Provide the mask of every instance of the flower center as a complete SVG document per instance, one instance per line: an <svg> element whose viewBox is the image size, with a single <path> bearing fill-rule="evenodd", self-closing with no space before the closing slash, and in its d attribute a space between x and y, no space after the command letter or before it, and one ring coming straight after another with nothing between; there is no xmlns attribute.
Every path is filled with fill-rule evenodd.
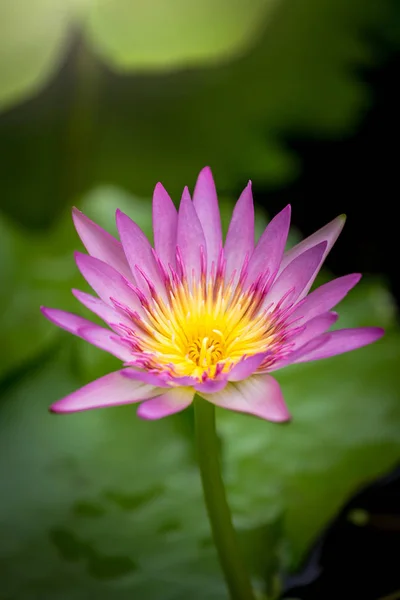
<svg viewBox="0 0 400 600"><path fill-rule="evenodd" d="M214 336L198 338L190 342L188 346L187 357L197 366L206 369L214 365L224 358L224 346L221 340ZM219 331L220 337L223 336Z"/></svg>
<svg viewBox="0 0 400 600"><path fill-rule="evenodd" d="M190 285L185 277L171 277L166 287L168 296L164 299L155 294L149 300L143 299L143 315L130 315L134 322L134 327L128 335L128 343L132 343L132 351L135 365L158 372L168 372L174 376L189 376L202 381L204 377L213 378L224 372L228 372L234 365L245 357L268 351L272 355L276 355L284 337L284 330L280 324L276 314L269 313L263 306L264 293L261 286L254 285L245 290L238 284L234 285L224 282L223 277L213 274L207 281L203 279Z"/></svg>

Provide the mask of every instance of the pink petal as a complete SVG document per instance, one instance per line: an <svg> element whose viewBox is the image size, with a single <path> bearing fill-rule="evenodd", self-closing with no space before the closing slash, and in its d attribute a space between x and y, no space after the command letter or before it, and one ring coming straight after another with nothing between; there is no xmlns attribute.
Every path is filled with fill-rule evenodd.
<svg viewBox="0 0 400 600"><path fill-rule="evenodd" d="M198 278L201 273L201 246L206 257L206 243L203 230L198 216L194 207L187 188L183 192L178 215L177 242L185 265L187 277L191 281L193 268Z"/></svg>
<svg viewBox="0 0 400 600"><path fill-rule="evenodd" d="M312 339L302 346L296 350L292 352L285 358L277 361L270 366L265 372L273 372L283 368L297 361L297 359L315 350L319 349L328 342L331 335L330 332L318 336Z"/></svg>
<svg viewBox="0 0 400 600"><path fill-rule="evenodd" d="M294 302L307 292L318 271L321 260L326 248L326 241L321 243L307 250L295 258L278 277L266 297L265 302L265 306L273 303L277 304L286 293L293 288L293 292L289 297L290 302Z"/></svg>
<svg viewBox="0 0 400 600"><path fill-rule="evenodd" d="M93 257L76 252L75 257L78 268L85 279L102 300L111 306L113 306L112 298L113 299L135 311L141 312L142 308L139 300L136 294L129 284L127 280L114 269L105 263Z"/></svg>
<svg viewBox="0 0 400 600"><path fill-rule="evenodd" d="M142 418L152 420L159 419L181 411L188 407L192 402L194 395L194 391L189 388L178 387L170 390L162 395L142 403L138 408L137 415Z"/></svg>
<svg viewBox="0 0 400 600"><path fill-rule="evenodd" d="M195 383L194 388L199 392L210 393L214 393L224 389L228 382L227 377L221 377L217 379L209 379L201 383Z"/></svg>
<svg viewBox="0 0 400 600"><path fill-rule="evenodd" d="M229 383L224 390L213 394L200 394L205 399L220 407L229 409L254 415L270 421L279 422L290 420L290 416L286 407L280 387L277 381L271 376L267 374L255 375L239 383Z"/></svg>
<svg viewBox="0 0 400 600"><path fill-rule="evenodd" d="M116 356L125 362L131 358L128 348L114 339L111 339L111 336L115 337L112 331L101 327L77 315L65 311L45 307L41 307L41 311L46 318L56 325L77 336L82 338L96 346ZM92 331L91 339L87 338L86 331Z"/></svg>
<svg viewBox="0 0 400 600"><path fill-rule="evenodd" d="M289 341L293 344L293 350L299 348L307 343L312 339L327 331L338 319L339 315L334 312L329 312L319 315L311 319L307 322L303 331Z"/></svg>
<svg viewBox="0 0 400 600"><path fill-rule="evenodd" d="M361 278L361 274L353 274L344 276L331 281L321 286L309 294L293 313L292 318L303 317L306 321L314 317L329 310L338 304L354 286L358 283Z"/></svg>
<svg viewBox="0 0 400 600"><path fill-rule="evenodd" d="M155 259L152 248L147 238L139 226L126 215L117 209L116 216L117 226L124 251L132 272L138 285L144 292L148 292L148 285L145 280L136 267L139 267L147 276L158 292L163 294L165 290L161 277L159 268Z"/></svg>
<svg viewBox="0 0 400 600"><path fill-rule="evenodd" d="M341 215L329 223L313 234L305 239L295 246L286 252L282 260L280 272L282 271L288 266L290 262L310 248L315 246L324 241L327 241L326 249L321 259L321 265L334 244L343 228L346 219L345 215Z"/></svg>
<svg viewBox="0 0 400 600"><path fill-rule="evenodd" d="M177 238L177 211L170 197L161 183L158 183L155 188L153 196L153 220L154 242L155 251L167 269L170 263L175 268L175 257Z"/></svg>
<svg viewBox="0 0 400 600"><path fill-rule="evenodd" d="M193 205L197 214L203 230L206 244L208 266L209 270L213 261L217 265L218 260L222 246L222 235L220 214L216 189L211 171L209 167L205 167L200 173L197 180L193 196Z"/></svg>
<svg viewBox="0 0 400 600"><path fill-rule="evenodd" d="M58 413L66 413L120 405L138 402L155 396L161 392L157 388L128 379L121 374L121 371L116 371L92 382L55 403L51 406L50 411Z"/></svg>
<svg viewBox="0 0 400 600"><path fill-rule="evenodd" d="M235 269L238 277L246 256L250 257L254 249L254 206L250 181L239 198L235 206L225 242L224 251L226 262L226 278L228 281Z"/></svg>
<svg viewBox="0 0 400 600"><path fill-rule="evenodd" d="M126 377L136 381L140 381L144 383L150 384L158 387L163 388L169 387L169 383L167 377L161 374L148 372L149 371L138 370L131 368L127 368L121 373Z"/></svg>
<svg viewBox="0 0 400 600"><path fill-rule="evenodd" d="M132 357L130 350L125 344L121 342L117 335L110 331L101 327L91 324L78 329L77 335L93 345L108 352L125 362L131 361Z"/></svg>
<svg viewBox="0 0 400 600"><path fill-rule="evenodd" d="M299 349L298 353L294 353L294 358L289 362L306 362L325 358L351 351L374 342L381 338L384 333L383 329L376 327L365 327L363 328L355 328L338 330L324 334L314 340L315 342L322 341L321 345L313 349L305 346ZM289 360L293 357L289 355Z"/></svg>
<svg viewBox="0 0 400 600"><path fill-rule="evenodd" d="M233 382L240 381L249 377L256 371L264 359L267 353L260 353L244 359L237 363L230 371L228 376L228 380Z"/></svg>
<svg viewBox="0 0 400 600"><path fill-rule="evenodd" d="M131 320L120 312L114 309L104 302L101 299L76 289L72 289L73 295L87 308L103 320L110 326L117 325L121 323L127 326L132 326Z"/></svg>
<svg viewBox="0 0 400 600"><path fill-rule="evenodd" d="M172 376L172 381L173 381L175 385L177 385L185 387L189 386L193 386L196 384L197 380L194 378L190 376Z"/></svg>
<svg viewBox="0 0 400 600"><path fill-rule="evenodd" d="M126 259L121 243L74 207L72 213L74 223L77 231L85 247L90 255L108 264L125 276L128 280L132 280L132 274Z"/></svg>
<svg viewBox="0 0 400 600"><path fill-rule="evenodd" d="M77 335L78 330L83 327L88 326L93 326L94 324L90 321L80 316L59 309L44 307L43 305L40 309L43 315L50 321L56 325L64 329L70 333Z"/></svg>
<svg viewBox="0 0 400 600"><path fill-rule="evenodd" d="M250 260L246 282L246 284L252 284L259 275L269 270L270 276L275 275L279 268L285 248L290 224L291 208L289 204L271 220L259 240Z"/></svg>

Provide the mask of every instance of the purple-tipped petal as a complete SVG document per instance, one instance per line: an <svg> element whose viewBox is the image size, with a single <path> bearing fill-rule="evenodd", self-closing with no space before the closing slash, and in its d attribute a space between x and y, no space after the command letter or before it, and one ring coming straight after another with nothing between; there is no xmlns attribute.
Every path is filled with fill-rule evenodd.
<svg viewBox="0 0 400 600"><path fill-rule="evenodd" d="M129 280L133 279L132 274L126 259L121 243L110 234L92 221L76 208L73 208L72 214L75 227L86 249L90 255L110 265Z"/></svg>
<svg viewBox="0 0 400 600"><path fill-rule="evenodd" d="M161 183L157 183L153 195L153 203L152 208L153 220L154 242L155 251L167 269L169 264L173 267L175 267L175 258L177 235L177 220L178 218L177 211L170 197Z"/></svg>
<svg viewBox="0 0 400 600"><path fill-rule="evenodd" d="M246 256L250 257L254 249L254 209L251 185L250 181L236 203L228 231L224 247L224 253L226 261L226 278L228 281L235 270L237 279Z"/></svg>
<svg viewBox="0 0 400 600"><path fill-rule="evenodd" d="M152 386L133 381L123 376L120 371L116 371L92 382L55 403L51 406L50 411L58 413L67 413L114 406L138 402L155 396L162 392Z"/></svg>
<svg viewBox="0 0 400 600"><path fill-rule="evenodd" d="M162 281L160 271L154 256L151 245L143 232L137 224L125 214L117 209L116 216L117 226L124 251L131 270L139 287L146 293L148 290L148 286L144 278L136 267L139 267L147 276L158 292L162 294L166 291Z"/></svg>
<svg viewBox="0 0 400 600"><path fill-rule="evenodd" d="M329 223L313 234L305 239L295 246L286 252L282 260L280 271L282 272L294 259L310 248L315 246L324 241L327 243L325 251L321 259L320 267L337 239L342 230L346 220L345 215L340 215Z"/></svg>
<svg viewBox="0 0 400 600"><path fill-rule="evenodd" d="M72 289L73 295L87 308L112 327L115 325L122 324L131 327L132 323L130 319L98 298L89 294L76 289Z"/></svg>
<svg viewBox="0 0 400 600"><path fill-rule="evenodd" d="M194 391L189 388L180 388L172 389L162 395L142 403L138 408L137 413L138 416L144 419L153 420L159 419L181 411L187 408L192 402L194 395Z"/></svg>
<svg viewBox="0 0 400 600"><path fill-rule="evenodd" d="M304 328L300 333L290 340L293 344L293 350L297 349L309 342L312 339L327 331L338 319L339 315L334 312L327 312L308 321Z"/></svg>
<svg viewBox="0 0 400 600"><path fill-rule="evenodd" d="M290 290L294 289L289 298L290 302L294 302L306 294L313 281L321 263L321 258L326 250L326 241L319 244L309 249L294 259L278 277L266 297L265 306L273 303L277 304L282 297Z"/></svg>
<svg viewBox="0 0 400 600"><path fill-rule="evenodd" d="M201 273L201 246L205 256L207 255L205 236L198 216L194 207L187 186L183 192L178 215L177 241L185 266L187 276L191 282L192 272L193 268L198 278Z"/></svg>
<svg viewBox="0 0 400 600"><path fill-rule="evenodd" d="M322 313L328 311L341 301L346 295L361 279L361 274L351 274L336 279L321 286L309 294L293 313L292 318L304 317L305 322Z"/></svg>
<svg viewBox="0 0 400 600"><path fill-rule="evenodd" d="M270 275L274 275L278 271L284 251L286 243L290 224L291 208L289 204L271 220L259 240L249 262L247 275L246 284L252 284L259 275L269 270Z"/></svg>
<svg viewBox="0 0 400 600"><path fill-rule="evenodd" d="M221 376L217 379L209 379L201 383L195 383L194 387L196 391L205 393L210 394L215 393L224 389L228 382L227 377L225 376Z"/></svg>
<svg viewBox="0 0 400 600"><path fill-rule="evenodd" d="M324 334L315 339L316 344L321 339L321 345L313 349L305 347L299 349L298 353L295 353L295 358L289 362L307 362L326 358L354 350L374 342L381 338L384 333L383 329L376 327L365 327L363 328L355 328L338 330Z"/></svg>
<svg viewBox="0 0 400 600"><path fill-rule="evenodd" d="M240 412L251 414L270 421L281 422L289 420L290 418L279 384L273 377L267 374L255 375L239 383L229 383L223 391L212 394L199 394L207 400L218 406Z"/></svg>
<svg viewBox="0 0 400 600"><path fill-rule="evenodd" d="M197 180L193 196L193 204L197 214L203 230L206 244L208 265L209 270L213 261L217 265L222 245L222 235L220 214L216 189L211 170L209 167L205 167L200 173Z"/></svg>
<svg viewBox="0 0 400 600"><path fill-rule="evenodd" d="M93 257L76 252L75 257L78 268L85 279L102 300L111 306L113 306L112 298L113 299L135 311L141 312L141 304L136 294L125 278L114 269L105 263Z"/></svg>
<svg viewBox="0 0 400 600"><path fill-rule="evenodd" d="M228 380L233 382L240 381L249 377L256 371L266 357L266 353L260 353L244 359L237 363L230 371L228 376Z"/></svg>

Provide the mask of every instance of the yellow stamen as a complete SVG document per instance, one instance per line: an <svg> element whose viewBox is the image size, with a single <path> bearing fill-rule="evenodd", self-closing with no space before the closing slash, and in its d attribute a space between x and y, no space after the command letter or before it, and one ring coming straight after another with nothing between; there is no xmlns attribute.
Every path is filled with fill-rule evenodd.
<svg viewBox="0 0 400 600"><path fill-rule="evenodd" d="M177 376L191 376L200 380L205 372L211 379L218 372L227 372L236 363L244 357L264 352L273 344L278 332L269 315L259 309L260 299L256 292L244 291L239 288L232 289L232 285L227 285L220 281L211 280L188 284L185 278L180 284L172 282L168 289L168 299L153 298L145 310L144 325L140 331L136 331L136 339L142 352L148 357L153 368L162 371L166 370Z"/></svg>

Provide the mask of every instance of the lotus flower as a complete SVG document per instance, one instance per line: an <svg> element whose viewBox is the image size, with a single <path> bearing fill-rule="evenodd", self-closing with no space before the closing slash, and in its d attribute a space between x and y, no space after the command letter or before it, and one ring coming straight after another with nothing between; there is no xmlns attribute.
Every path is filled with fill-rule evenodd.
<svg viewBox="0 0 400 600"><path fill-rule="evenodd" d="M383 330L373 327L328 331L339 317L332 309L360 279L359 273L338 278L309 293L318 271L344 225L344 217L340 216L287 252L285 248L290 222L290 205L285 208L271 220L258 242L254 245L254 209L250 182L242 193L234 209L226 239L223 244L217 195L210 168L204 168L198 178L192 200L186 187L183 193L178 212L162 184L156 184L153 199L154 249L139 227L124 213L117 211L116 218L120 242L76 209L72 212L76 229L89 254L76 253L76 265L97 296L73 289L74 295L83 305L102 319L108 327L101 327L79 316L52 308L41 308L44 315L55 324L119 358L123 364L121 370L106 375L55 403L50 410L61 413L140 402L138 416L148 419L157 419L183 410L191 404L195 394L218 406L278 422L290 419L279 384L271 373L290 364L318 360L358 348L381 338Z"/></svg>

